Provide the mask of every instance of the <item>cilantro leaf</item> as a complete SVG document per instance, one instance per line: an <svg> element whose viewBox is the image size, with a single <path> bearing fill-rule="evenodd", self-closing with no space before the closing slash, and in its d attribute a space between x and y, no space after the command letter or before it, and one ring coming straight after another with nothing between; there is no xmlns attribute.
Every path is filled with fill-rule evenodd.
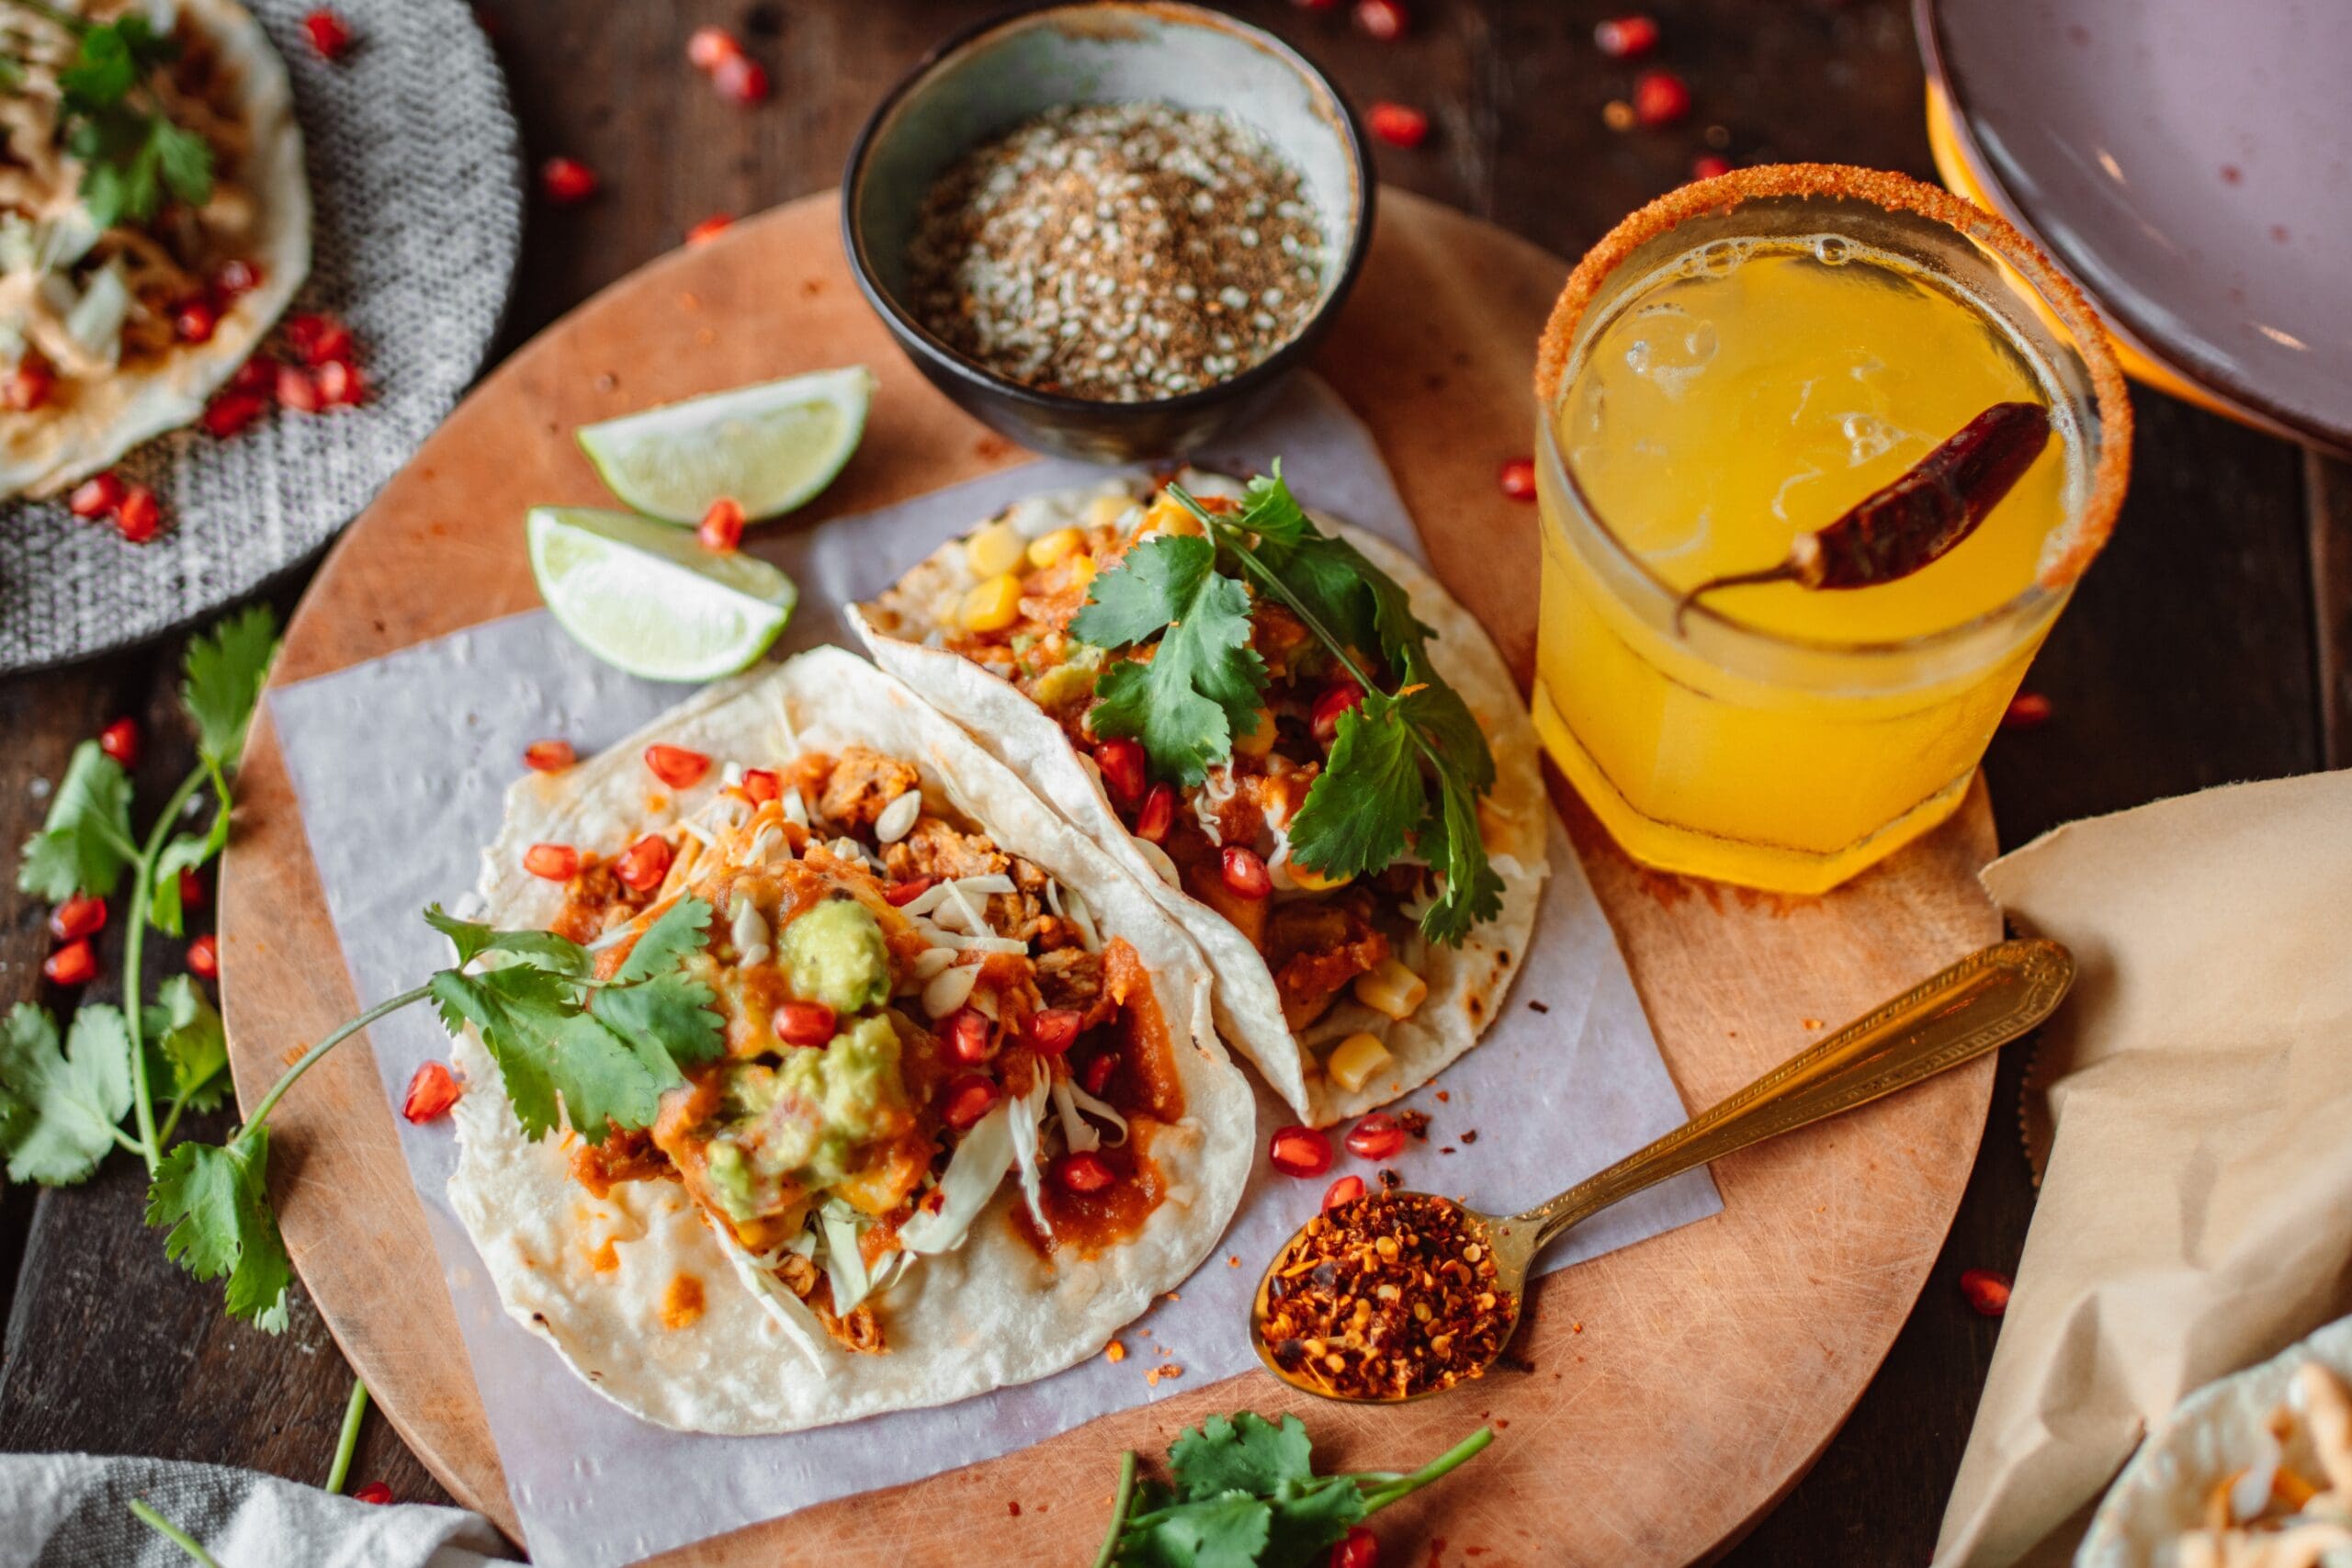
<svg viewBox="0 0 2352 1568"><path fill-rule="evenodd" d="M62 1185L85 1180L117 1139L119 1123L131 1107L132 1089L129 1034L119 1011L111 1006L88 1003L76 1011L62 1052L55 1020L42 1008L18 1002L0 1024L0 1085L17 1106L0 1123L0 1152L6 1152L7 1177L20 1182Z"/></svg>
<svg viewBox="0 0 2352 1568"><path fill-rule="evenodd" d="M1212 1497L1237 1489L1270 1495L1284 1482L1302 1483L1312 1480L1311 1445L1303 1424L1295 1416L1283 1416L1278 1424L1246 1410L1232 1416L1212 1416L1197 1429L1184 1429L1168 1450L1170 1473L1186 1500Z"/></svg>
<svg viewBox="0 0 2352 1568"><path fill-rule="evenodd" d="M707 901L691 895L680 898L637 940L615 977L617 984L628 985L670 972L707 944L713 909Z"/></svg>
<svg viewBox="0 0 2352 1568"><path fill-rule="evenodd" d="M1311 531L1311 525L1282 476L1280 458L1274 459L1270 474L1254 477L1245 488L1240 527L1265 541L1280 544L1294 544Z"/></svg>
<svg viewBox="0 0 2352 1568"><path fill-rule="evenodd" d="M714 1061L725 1053L724 1021L711 1007L713 993L707 986L673 972L632 985L605 987L594 995L591 1015L638 1052L666 1088L676 1080L675 1063Z"/></svg>
<svg viewBox="0 0 2352 1568"><path fill-rule="evenodd" d="M1250 600L1242 584L1216 571L1217 548L1204 537L1164 534L1135 547L1093 581L1088 604L1070 624L1072 637L1110 649L1159 638L1150 660L1114 662L1099 679L1089 723L1099 735L1139 739L1156 770L1188 785L1201 782L1208 766L1229 756L1235 730L1252 725L1267 679L1264 662L1250 647Z"/></svg>
<svg viewBox="0 0 2352 1568"><path fill-rule="evenodd" d="M1214 1498L1182 1503L1133 1519L1120 1540L1117 1562L1134 1568L1256 1568L1270 1538L1272 1511L1267 1503L1243 1491L1234 1491Z"/></svg>
<svg viewBox="0 0 2352 1568"><path fill-rule="evenodd" d="M274 615L267 606L254 605L219 623L209 634L191 637L184 655L183 703L198 728L199 750L208 761L221 766L233 762L242 751L245 733L277 646Z"/></svg>
<svg viewBox="0 0 2352 1568"><path fill-rule="evenodd" d="M185 923L180 874L198 869L217 856L226 843L229 835L232 801L220 784L220 776L215 772L216 803L212 824L204 835L177 833L163 847L152 876L148 917L153 927L174 936L183 935Z"/></svg>
<svg viewBox="0 0 2352 1568"><path fill-rule="evenodd" d="M1450 764L1439 764L1445 785L1441 791L1441 811L1424 823L1418 843L1423 856L1444 872L1444 896L1425 913L1420 928L1431 941L1458 945L1475 926L1500 913L1503 883L1491 866L1484 848L1475 795L1464 782L1452 774Z"/></svg>
<svg viewBox="0 0 2352 1568"><path fill-rule="evenodd" d="M584 976L592 971L594 962L585 948L552 932L534 930L503 931L449 916L437 903L424 910L425 921L450 940L457 950L459 967L488 953L509 953L535 961L540 966L571 976Z"/></svg>
<svg viewBox="0 0 2352 1568"><path fill-rule="evenodd" d="M153 124L150 146L164 184L179 202L197 208L209 200L212 189L212 152L209 145L201 136L159 117Z"/></svg>
<svg viewBox="0 0 2352 1568"><path fill-rule="evenodd" d="M42 829L25 843L17 881L19 889L53 904L84 892L108 896L138 856L130 840L130 808L133 786L124 770L92 739L78 744L53 798Z"/></svg>
<svg viewBox="0 0 2352 1568"><path fill-rule="evenodd" d="M157 990L157 1003L145 1009L144 1021L157 1098L184 1100L190 1111L208 1111L224 1100L230 1087L225 1033L219 1013L192 977L182 973L166 979Z"/></svg>
<svg viewBox="0 0 2352 1568"><path fill-rule="evenodd" d="M287 1327L291 1269L266 1192L267 1129L255 1123L225 1146L186 1141L174 1145L151 1185L146 1220L151 1226L172 1225L164 1242L166 1253L201 1281L227 1275L226 1309L276 1335Z"/></svg>
<svg viewBox="0 0 2352 1568"><path fill-rule="evenodd" d="M1354 877L1385 868L1406 852L1409 836L1427 818L1428 807L1421 760L1410 728L1402 721L1397 700L1369 693L1358 705L1339 715L1331 751L1290 826L1291 854L1297 863L1330 878Z"/></svg>
<svg viewBox="0 0 2352 1568"><path fill-rule="evenodd" d="M1370 1512L1363 1491L1346 1476L1335 1476L1315 1484L1295 1490L1288 1488L1272 1501L1268 1543L1263 1561L1270 1563L1311 1563L1324 1561L1323 1554Z"/></svg>

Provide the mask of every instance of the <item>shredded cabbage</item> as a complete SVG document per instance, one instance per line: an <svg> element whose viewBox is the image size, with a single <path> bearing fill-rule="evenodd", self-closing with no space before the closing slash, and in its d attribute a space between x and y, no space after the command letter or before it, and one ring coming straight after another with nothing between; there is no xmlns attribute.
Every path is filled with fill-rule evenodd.
<svg viewBox="0 0 2352 1568"><path fill-rule="evenodd" d="M825 1243L825 1267L831 1289L835 1314L846 1315L867 1297L873 1286L859 1247L859 1230L854 1211L838 1202L827 1202L820 1217Z"/></svg>
<svg viewBox="0 0 2352 1568"><path fill-rule="evenodd" d="M1069 1097L1079 1110L1111 1123L1117 1135L1108 1141L1114 1146L1124 1145L1128 1136L1128 1125L1123 1115L1114 1107L1091 1094L1073 1081L1065 1080ZM1083 1125L1083 1119L1065 1116L1066 1137L1070 1121L1077 1120ZM1091 1141L1087 1147L1095 1146Z"/></svg>
<svg viewBox="0 0 2352 1568"><path fill-rule="evenodd" d="M821 1345L827 1335L812 1309L769 1272L762 1269L722 1223L709 1227L740 1278L786 1336L802 1351L821 1379L830 1372Z"/></svg>
<svg viewBox="0 0 2352 1568"><path fill-rule="evenodd" d="M118 262L110 261L92 277L86 288L64 318L65 333L90 356L112 364L119 357L121 333L133 299Z"/></svg>
<svg viewBox="0 0 2352 1568"><path fill-rule="evenodd" d="M1041 1068L1026 1094L1007 1102L1012 1110L1010 1124L1015 1156L1014 1161L1025 1201L1039 1229L1049 1237L1053 1233L1043 1210L1040 1166L1040 1120L1049 1091L1048 1076Z"/></svg>
<svg viewBox="0 0 2352 1568"><path fill-rule="evenodd" d="M1091 917L1091 909L1084 897L1075 887L1068 891L1067 905L1067 917L1079 931L1082 944L1088 953L1099 953L1102 949L1102 942Z"/></svg>
<svg viewBox="0 0 2352 1568"><path fill-rule="evenodd" d="M944 1201L936 1211L920 1210L899 1230L900 1244L910 1254L933 1255L950 1251L961 1244L969 1227L990 1199L1013 1161L1015 1147L1012 1130L1012 1100L1001 1102L975 1123L957 1145L937 1188Z"/></svg>

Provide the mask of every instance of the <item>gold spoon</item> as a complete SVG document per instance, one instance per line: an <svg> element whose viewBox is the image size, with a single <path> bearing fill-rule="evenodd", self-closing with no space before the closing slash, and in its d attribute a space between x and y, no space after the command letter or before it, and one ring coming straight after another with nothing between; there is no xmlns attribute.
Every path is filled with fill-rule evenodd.
<svg viewBox="0 0 2352 1568"><path fill-rule="evenodd" d="M1397 1194L1451 1209L1465 1234L1483 1240L1497 1267L1492 1290L1510 1305L1487 1361L1448 1367L1449 1379L1408 1396L1338 1393L1279 1365L1264 1334L1269 1288L1284 1261L1306 1236L1305 1228L1278 1252L1259 1282L1250 1314L1251 1339L1270 1371L1306 1393L1358 1403L1392 1403L1441 1392L1483 1371L1509 1342L1524 1300L1528 1271L1536 1255L1558 1235L1602 1209L1678 1174L1771 1137L1853 1109L1996 1049L2042 1022L2054 1010L2073 980L2074 964L2066 949L2052 941L2009 941L1980 950L1810 1047L1679 1128L1533 1209L1510 1216L1490 1216L1433 1194Z"/></svg>

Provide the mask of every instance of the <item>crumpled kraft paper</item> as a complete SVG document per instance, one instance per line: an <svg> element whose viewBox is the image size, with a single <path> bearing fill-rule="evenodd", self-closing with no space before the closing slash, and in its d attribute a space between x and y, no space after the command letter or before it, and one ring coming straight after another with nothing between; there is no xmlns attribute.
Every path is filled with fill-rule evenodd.
<svg viewBox="0 0 2352 1568"><path fill-rule="evenodd" d="M2059 829L1986 868L1983 881L2019 930L2066 942L2078 963L2078 981L2040 1047L2055 1141L2012 1297L1934 1559L1937 1568L2064 1563L2101 1493L2150 1427L2199 1384L2267 1358L2352 1306L2352 771L2212 790Z"/></svg>

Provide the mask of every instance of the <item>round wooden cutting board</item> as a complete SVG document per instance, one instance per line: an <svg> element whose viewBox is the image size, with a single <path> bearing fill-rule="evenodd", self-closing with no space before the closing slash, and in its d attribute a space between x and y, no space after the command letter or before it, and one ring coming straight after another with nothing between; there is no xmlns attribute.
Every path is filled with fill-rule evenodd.
<svg viewBox="0 0 2352 1568"><path fill-rule="evenodd" d="M834 1503L666 1555L664 1563L1087 1562L1099 1538L1121 1449L1156 1458L1179 1428L1216 1411L1296 1409L1329 1466L1381 1468L1437 1452L1487 1417L1500 1438L1464 1478L1415 1496L1380 1520L1396 1562L1477 1550L1502 1563L1675 1564L1707 1555L1740 1534L1795 1483L1849 1413L1909 1313L1955 1211L1986 1118L1990 1058L1871 1109L1717 1163L1724 1213L1551 1276L1534 1292L1520 1348L1534 1371L1500 1372L1460 1393L1394 1410L1322 1404L1255 1373L1102 1419L1035 1448L919 1483ZM289 627L276 682L304 680L536 604L521 521L531 503L611 504L570 434L575 425L691 393L854 361L872 366L881 383L864 447L810 516L864 512L1023 460L1025 455L963 417L899 355L851 282L831 194L799 201L644 267L560 321L485 379L330 554ZM1372 259L1317 367L1374 430L1442 579L1487 626L1523 681L1532 663L1537 513L1498 492L1495 470L1530 439L1532 346L1567 264L1489 226L1399 192L1385 191ZM1702 1106L2002 931L1973 874L1995 847L1981 785L1955 821L1826 899L1774 900L1638 872L1554 778L1555 789L1686 1104ZM290 1252L327 1324L401 1435L458 1497L514 1530L514 1514L374 1066L360 1041L329 1056L274 1113L275 1193ZM266 710L254 728L220 895L225 1008L240 1097L250 1106L297 1051L356 1012L278 746Z"/></svg>

